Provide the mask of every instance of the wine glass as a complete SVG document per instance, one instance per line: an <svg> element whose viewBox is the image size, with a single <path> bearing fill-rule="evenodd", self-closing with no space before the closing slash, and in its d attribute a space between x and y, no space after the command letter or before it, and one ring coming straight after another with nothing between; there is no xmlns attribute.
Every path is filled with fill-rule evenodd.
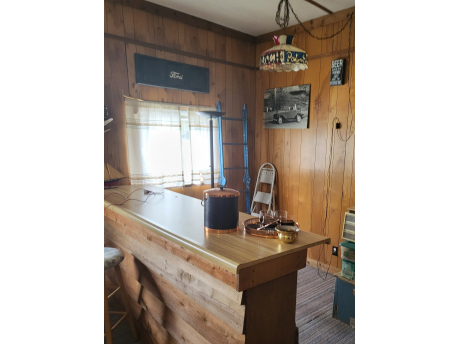
<svg viewBox="0 0 460 344"><path fill-rule="evenodd" d="M289 225L294 226L295 224L295 215L289 214L291 215L282 216L280 219L281 224L284 225Z"/></svg>
<svg viewBox="0 0 460 344"><path fill-rule="evenodd" d="M271 210L261 210L259 213L259 219L262 225L270 223L274 221L275 219L275 215L273 211Z"/></svg>
<svg viewBox="0 0 460 344"><path fill-rule="evenodd" d="M287 217L288 212L284 210L278 210L276 211L275 212L275 218L281 221L283 217L284 218Z"/></svg>

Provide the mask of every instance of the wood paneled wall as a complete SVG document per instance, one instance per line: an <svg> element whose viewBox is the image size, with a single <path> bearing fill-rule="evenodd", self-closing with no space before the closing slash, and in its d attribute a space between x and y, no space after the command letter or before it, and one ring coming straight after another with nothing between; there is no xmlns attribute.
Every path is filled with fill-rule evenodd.
<svg viewBox="0 0 460 344"><path fill-rule="evenodd" d="M254 164L255 90L255 69L238 67L225 63L227 62L254 67L255 43L237 39L180 22L117 2L105 1L105 11L104 32L119 37L132 39L144 43L148 43L221 60L222 63L209 61L149 48L141 45L129 43L119 39L104 37L104 74L105 102L114 121L107 126L110 130L105 135L105 161L128 177L128 165L125 121L123 101L124 95L145 100L158 101L190 105L214 106L218 100L222 103L222 110L229 117L242 117L242 104L248 104L248 117L249 157L250 175L254 177ZM210 94L197 93L135 84L134 52L147 55L210 68ZM223 121L223 142L242 142L243 138L241 121ZM224 146L224 166L244 167L243 146ZM240 190L244 190L243 170L232 170L225 173L228 187ZM244 197L240 197L240 211L245 211ZM195 195L195 188L184 188L184 193L191 192ZM123 183L127 185L130 181L126 178Z"/></svg>
<svg viewBox="0 0 460 344"><path fill-rule="evenodd" d="M352 31L352 72L345 85L329 87L331 60L347 57L349 27L335 38L322 41L314 39L297 28L294 45L306 50L309 57L309 67L306 71L286 73L273 73L257 71L226 64L227 62L250 66L258 66L260 53L273 45L272 41L260 42L266 39L265 34L258 38L259 44L237 39L183 23L119 3L105 0L104 32L146 43L150 43L221 60L222 63L156 50L117 39L105 37L104 73L105 101L114 120L107 128L112 129L105 134L105 161L128 177L128 168L123 95L148 100L169 102L191 105L214 106L217 101L221 101L223 110L230 117L241 117L241 108L244 103L248 106L249 165L251 179L251 199L259 167L266 162L272 162L277 169L277 207L296 215L302 230L321 234L325 223L324 233L333 240L321 253L319 248L309 249L309 258L341 268L341 260L331 255L332 247L339 244L344 212L355 203L354 135L346 142L340 140L334 130L334 145L332 156L328 214L326 222L326 174L328 170L333 119L337 116L342 124L341 135L344 139L350 134L351 112L348 106L349 98L354 112L354 25ZM210 94L204 94L139 85L135 84L134 57L135 52L148 55L206 67L210 68ZM306 129L263 129L263 98L265 89L311 83L310 110L310 127ZM339 30L345 22L343 12L352 13L353 8L310 22L313 34L325 37ZM224 142L242 142L242 127L240 122L223 121ZM224 146L225 166L243 166L243 146ZM225 172L228 186L238 190L244 189L243 170L234 170ZM195 197L203 188L183 188L182 193ZM245 211L244 197L240 197L240 211ZM350 98L348 87L350 81L351 87Z"/></svg>
<svg viewBox="0 0 460 344"><path fill-rule="evenodd" d="M346 84L341 86L329 86L330 78L331 61L340 58L347 58L350 27L345 28L342 33L331 39L321 41L313 38L303 31L295 34L294 45L306 51L309 57L309 68L305 71L285 73L256 72L256 113L254 165L259 166L266 162L271 162L277 169L276 209L284 209L291 213L295 214L302 230L325 235L333 241L320 252L320 247L309 250L308 257L326 263L331 262L331 266L341 268L341 260L332 255L332 245L339 245L344 212L355 203L354 135L346 142L339 139L337 131L332 128L333 118L338 117L343 126L340 130L342 138L349 136L352 114L348 104L350 98L354 114L354 26L353 24L351 42L352 73ZM309 129L263 129L263 109L264 91L268 89L303 84L311 84ZM312 29L313 34L320 37L326 37L342 29L346 19ZM332 150L330 189L326 222L326 203L327 173L331 151L330 146L333 134L335 143ZM260 53L273 45L272 40L257 44L255 60L258 66ZM354 7L344 12L352 13ZM349 99L349 82L351 82L351 90Z"/></svg>

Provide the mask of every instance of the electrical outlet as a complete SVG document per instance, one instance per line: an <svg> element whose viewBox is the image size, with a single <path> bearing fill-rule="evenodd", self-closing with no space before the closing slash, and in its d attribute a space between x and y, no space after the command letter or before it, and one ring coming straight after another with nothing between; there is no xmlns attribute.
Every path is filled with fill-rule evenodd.
<svg viewBox="0 0 460 344"><path fill-rule="evenodd" d="M338 248L337 246L333 246L332 249L332 255L334 256L338 256Z"/></svg>

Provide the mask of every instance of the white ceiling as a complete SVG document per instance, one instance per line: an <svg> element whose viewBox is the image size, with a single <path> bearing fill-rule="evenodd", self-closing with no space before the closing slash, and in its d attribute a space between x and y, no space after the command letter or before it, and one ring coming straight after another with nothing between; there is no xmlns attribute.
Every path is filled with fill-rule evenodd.
<svg viewBox="0 0 460 344"><path fill-rule="evenodd" d="M271 32L280 28L275 21L275 17L279 0L146 0L148 1L216 23L223 26L255 36ZM323 16L329 13L303 0L290 0L291 5L301 21L303 22ZM355 0L314 0L334 13L335 12L355 6ZM297 24L295 17L291 12L289 26Z"/></svg>

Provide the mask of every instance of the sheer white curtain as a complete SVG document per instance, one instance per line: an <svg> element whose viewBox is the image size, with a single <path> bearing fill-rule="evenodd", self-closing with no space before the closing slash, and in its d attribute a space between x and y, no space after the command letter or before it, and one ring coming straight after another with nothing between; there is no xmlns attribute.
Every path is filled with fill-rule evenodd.
<svg viewBox="0 0 460 344"><path fill-rule="evenodd" d="M129 173L131 184L151 184L163 187L171 187L192 184L210 183L209 138L209 122L195 114L196 111L211 110L216 109L205 107L185 107L180 105L125 99L125 107L128 151ZM215 130L215 168L219 177L217 130L217 126ZM207 125L207 129L201 126L202 122Z"/></svg>
<svg viewBox="0 0 460 344"><path fill-rule="evenodd" d="M209 118L203 117L196 114L196 112L202 109L195 107L188 107L190 122L191 152L192 160L192 178L194 184L199 184L203 182L206 184L210 184L211 179L210 162L210 149L209 126ZM213 140L214 174L215 184L220 175L219 168L220 168L219 159L218 131L217 120L213 118Z"/></svg>

